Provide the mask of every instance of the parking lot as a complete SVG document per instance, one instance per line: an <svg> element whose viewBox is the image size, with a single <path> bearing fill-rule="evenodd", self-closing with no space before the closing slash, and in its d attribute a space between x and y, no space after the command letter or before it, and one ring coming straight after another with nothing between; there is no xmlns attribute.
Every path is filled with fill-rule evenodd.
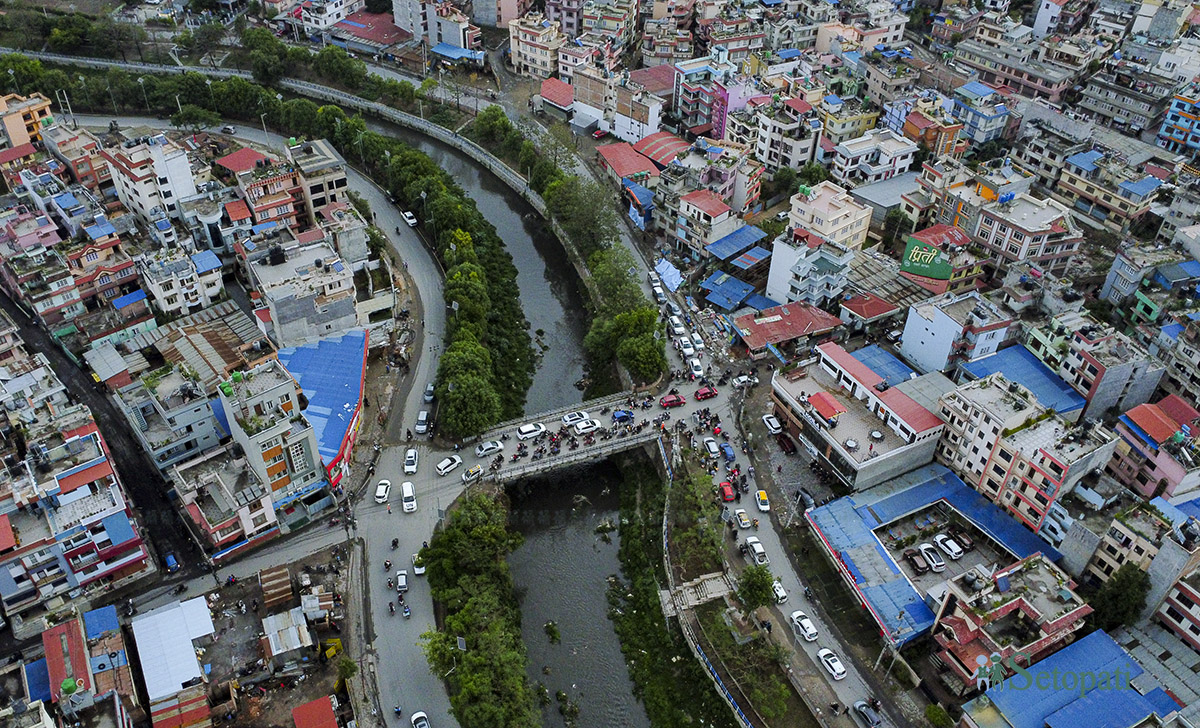
<svg viewBox="0 0 1200 728"><path fill-rule="evenodd" d="M987 566L989 570L1012 563L1014 557L969 523L956 515L952 509L940 505L924 509L876 530L876 534L904 573L921 594L925 594L942 583L980 565ZM946 566L945 571L918 574L903 556L906 549L915 549L921 544L928 544L937 549L933 539L938 535L946 533L952 524L962 527L974 543L974 549L966 551L960 559L952 560L939 548L938 552Z"/></svg>

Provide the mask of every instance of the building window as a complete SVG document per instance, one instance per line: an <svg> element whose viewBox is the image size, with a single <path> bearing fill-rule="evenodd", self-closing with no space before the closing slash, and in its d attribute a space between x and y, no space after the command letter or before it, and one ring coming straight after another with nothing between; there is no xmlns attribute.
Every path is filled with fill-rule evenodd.
<svg viewBox="0 0 1200 728"><path fill-rule="evenodd" d="M289 448L289 453L294 470L299 471L306 470L309 465L303 443L294 443Z"/></svg>
<svg viewBox="0 0 1200 728"><path fill-rule="evenodd" d="M94 251L88 252L85 256L85 261L90 262L95 262L99 257L98 253Z"/></svg>

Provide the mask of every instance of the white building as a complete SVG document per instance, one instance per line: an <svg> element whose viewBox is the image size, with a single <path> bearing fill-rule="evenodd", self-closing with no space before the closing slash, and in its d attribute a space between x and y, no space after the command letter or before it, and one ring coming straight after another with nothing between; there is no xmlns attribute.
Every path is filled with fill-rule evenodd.
<svg viewBox="0 0 1200 728"><path fill-rule="evenodd" d="M918 149L916 143L887 128L871 130L859 137L845 141L835 146L830 171L834 179L841 184L851 186L865 185L882 181L909 170Z"/></svg>
<svg viewBox="0 0 1200 728"><path fill-rule="evenodd" d="M789 228L802 228L853 251L860 249L867 237L872 212L870 207L861 204L854 200L845 189L829 181L825 181L812 188L802 187L798 193L791 198L791 208L789 214Z"/></svg>
<svg viewBox="0 0 1200 728"><path fill-rule="evenodd" d="M562 33L557 23L549 21L540 13L532 12L525 16L511 20L508 24L510 43L510 62L516 74L548 79L558 68L559 50L569 39Z"/></svg>
<svg viewBox="0 0 1200 728"><path fill-rule="evenodd" d="M800 98L783 98L761 103L748 103L746 108L728 115L725 137L753 147L757 158L771 175L782 168L798 169L815 159L822 134L822 125L808 102Z"/></svg>
<svg viewBox="0 0 1200 728"><path fill-rule="evenodd" d="M1006 339L1012 320L991 303L973 291L961 294L947 294L920 304L910 307L904 329L901 350L906 360L921 372L950 371L961 361L971 361L995 352Z"/></svg>
<svg viewBox="0 0 1200 728"><path fill-rule="evenodd" d="M365 8L365 0L307 0L300 5L301 14L300 20L304 33L311 37L320 37L335 25L345 19L349 15Z"/></svg>
<svg viewBox="0 0 1200 728"><path fill-rule="evenodd" d="M208 250L189 256L177 248L170 252L164 251L139 258L136 264L143 288L150 297L157 310L171 316L186 315L210 306L221 295L223 288L220 260L213 251Z"/></svg>
<svg viewBox="0 0 1200 728"><path fill-rule="evenodd" d="M781 234L774 242L766 290L766 297L781 303L801 301L823 308L825 304L840 297L846 285L848 272L854 253L843 246L823 239L799 228Z"/></svg>
<svg viewBox="0 0 1200 728"><path fill-rule="evenodd" d="M393 0L393 19L396 26L413 34L414 38L421 40L431 47L443 42L464 49L479 49L481 42L480 29L471 22L469 17L447 0Z"/></svg>
<svg viewBox="0 0 1200 728"><path fill-rule="evenodd" d="M102 149L101 154L110 166L112 179L119 199L124 206L148 224L155 218L152 210L159 208L172 218L181 218L179 200L196 195L197 191L186 151L169 140L161 133L126 142L123 146Z"/></svg>

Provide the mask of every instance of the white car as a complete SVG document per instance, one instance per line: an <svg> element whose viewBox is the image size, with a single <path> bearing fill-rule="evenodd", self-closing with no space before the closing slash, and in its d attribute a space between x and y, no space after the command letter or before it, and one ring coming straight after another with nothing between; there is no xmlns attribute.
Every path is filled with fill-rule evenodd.
<svg viewBox="0 0 1200 728"><path fill-rule="evenodd" d="M681 320L678 315L673 315L668 320L668 326L673 336L680 336L685 335L686 331Z"/></svg>
<svg viewBox="0 0 1200 728"><path fill-rule="evenodd" d="M226 125L222 127L222 132L226 134L235 134L237 130L233 125Z"/></svg>
<svg viewBox="0 0 1200 728"><path fill-rule="evenodd" d="M410 719L412 728L431 728L431 725L425 712L419 711L413 714Z"/></svg>
<svg viewBox="0 0 1200 728"><path fill-rule="evenodd" d="M792 612L790 616L790 622L795 633L806 641L810 642L818 640L818 632L815 626L811 620L803 611L798 610Z"/></svg>
<svg viewBox="0 0 1200 728"><path fill-rule="evenodd" d="M762 417L762 420L767 429L769 434L774 435L781 433L783 429L777 418L772 414L767 414Z"/></svg>
<svg viewBox="0 0 1200 728"><path fill-rule="evenodd" d="M531 423L519 427L517 431L517 439L522 441L534 438L546 432L546 427L540 423Z"/></svg>
<svg viewBox="0 0 1200 728"><path fill-rule="evenodd" d="M746 545L748 548L748 557L755 563L759 565L769 565L769 558L766 553L765 549L758 538L759 537L751 536L746 539Z"/></svg>
<svg viewBox="0 0 1200 728"><path fill-rule="evenodd" d="M770 505L768 496L766 490L757 490L755 498L757 507L760 512L770 512Z"/></svg>
<svg viewBox="0 0 1200 728"><path fill-rule="evenodd" d="M711 437L706 437L703 442L704 449L710 457L715 458L719 457L720 453L719 447L715 439Z"/></svg>
<svg viewBox="0 0 1200 728"><path fill-rule="evenodd" d="M426 571L426 567L419 554L412 554L413 571L414 575L423 575Z"/></svg>
<svg viewBox="0 0 1200 728"><path fill-rule="evenodd" d="M414 430L418 434L428 434L430 427L430 416L428 410L421 410L418 415Z"/></svg>
<svg viewBox="0 0 1200 728"><path fill-rule="evenodd" d="M922 543L917 546L917 550L923 557L933 572L941 572L945 570L946 564L936 549L928 543Z"/></svg>
<svg viewBox="0 0 1200 728"><path fill-rule="evenodd" d="M699 360L694 358L693 358L688 361L688 365L691 373L697 378L700 378L704 376L704 370Z"/></svg>
<svg viewBox="0 0 1200 728"><path fill-rule="evenodd" d="M402 483L402 504L404 513L411 513L417 511L417 504L414 487L412 483L407 481Z"/></svg>
<svg viewBox="0 0 1200 728"><path fill-rule="evenodd" d="M582 435L597 431L602 428L602 424L599 420L593 419L589 419L576 423L574 430L577 435Z"/></svg>
<svg viewBox="0 0 1200 728"><path fill-rule="evenodd" d="M703 338L699 332L692 332L690 336L695 350L700 351L704 350L706 347Z"/></svg>
<svg viewBox="0 0 1200 728"><path fill-rule="evenodd" d="M402 216L406 223L411 227L416 227L418 223L416 216L411 212L407 211L403 211Z"/></svg>
<svg viewBox="0 0 1200 728"><path fill-rule="evenodd" d="M389 499L391 484L389 480L383 479L378 482L375 492L374 497L375 502L381 504L387 503Z"/></svg>
<svg viewBox="0 0 1200 728"><path fill-rule="evenodd" d="M817 652L818 659L833 678L835 680L845 679L846 671L839 658L831 649L823 648Z"/></svg>
<svg viewBox="0 0 1200 728"><path fill-rule="evenodd" d="M696 352L690 338L686 337L680 337L678 341L679 350L683 357L694 357Z"/></svg>
<svg viewBox="0 0 1200 728"><path fill-rule="evenodd" d="M504 447L502 442L494 440L490 441L485 441L479 444L475 449L475 455L480 458L488 456L502 451Z"/></svg>
<svg viewBox="0 0 1200 728"><path fill-rule="evenodd" d="M461 475L463 483L470 483L480 478L483 473L483 466L476 464Z"/></svg>
<svg viewBox="0 0 1200 728"><path fill-rule="evenodd" d="M406 450L403 467L403 471L405 475L417 474L419 459L418 451L414 448L410 448Z"/></svg>
<svg viewBox="0 0 1200 728"><path fill-rule="evenodd" d="M568 427L589 419L589 413L585 411L577 411L568 413L562 417L562 423Z"/></svg>
<svg viewBox="0 0 1200 728"><path fill-rule="evenodd" d="M436 471L439 476L444 476L455 469L462 464L462 458L456 455L451 455L439 462L435 468Z"/></svg>
<svg viewBox="0 0 1200 728"><path fill-rule="evenodd" d="M933 539L938 548L948 557L952 560L957 560L962 558L964 552L960 546L949 536L945 534L939 534Z"/></svg>
<svg viewBox="0 0 1200 728"><path fill-rule="evenodd" d="M757 385L759 382L757 376L749 375L742 375L733 379L731 383L735 388L739 388Z"/></svg>
<svg viewBox="0 0 1200 728"><path fill-rule="evenodd" d="M788 595L780 580L776 579L772 585L772 591L777 604L782 604L786 602L788 598Z"/></svg>
<svg viewBox="0 0 1200 728"><path fill-rule="evenodd" d="M400 570L396 572L395 578L395 582L397 590L400 593L408 591L408 574L407 570Z"/></svg>

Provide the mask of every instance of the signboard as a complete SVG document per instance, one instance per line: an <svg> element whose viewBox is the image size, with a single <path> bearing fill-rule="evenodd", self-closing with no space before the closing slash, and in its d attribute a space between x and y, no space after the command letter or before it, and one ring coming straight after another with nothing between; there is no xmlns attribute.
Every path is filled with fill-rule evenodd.
<svg viewBox="0 0 1200 728"><path fill-rule="evenodd" d="M907 244L901 263L901 272L940 280L949 280L953 270L944 253L932 246L910 237Z"/></svg>

